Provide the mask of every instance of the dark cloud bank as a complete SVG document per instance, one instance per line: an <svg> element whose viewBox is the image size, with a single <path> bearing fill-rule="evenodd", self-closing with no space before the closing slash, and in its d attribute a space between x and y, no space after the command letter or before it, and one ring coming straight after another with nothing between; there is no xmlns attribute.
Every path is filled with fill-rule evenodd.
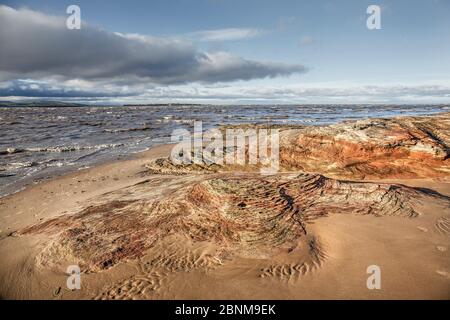
<svg viewBox="0 0 450 320"><path fill-rule="evenodd" d="M249 60L224 52L207 53L199 51L189 42L178 39L170 39L139 35L114 33L84 25L80 30L67 30L64 17L56 17L24 9L17 10L6 6L0 6L0 69L2 80L9 80L23 78L40 78L59 77L63 80L73 79L118 81L125 84L147 81L156 84L175 84L191 82L209 83L282 76L304 72L306 67L299 65L291 65L275 63L267 63Z"/></svg>

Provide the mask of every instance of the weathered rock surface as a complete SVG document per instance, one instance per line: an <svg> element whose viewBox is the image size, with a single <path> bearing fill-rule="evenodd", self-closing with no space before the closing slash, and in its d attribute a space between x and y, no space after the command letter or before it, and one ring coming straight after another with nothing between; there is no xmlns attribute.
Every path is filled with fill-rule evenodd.
<svg viewBox="0 0 450 320"><path fill-rule="evenodd" d="M18 235L45 233L53 237L41 253L38 260L42 265L57 265L60 260L69 255L75 257L84 270L89 272L107 269L124 260L140 258L150 249L163 242L166 237L177 237L178 242L210 243L219 249L205 256L189 259L179 252L155 260L156 267L178 268L176 261L181 260L179 268L183 269L187 265L194 267L211 267L235 256L260 259L267 259L281 251L292 251L298 247L303 250L308 247L308 243L300 244L299 241L314 241L315 236L308 233L308 225L317 219L332 214L368 214L378 216L393 216L414 217L418 215L413 206L423 197L440 197L400 185L342 181L311 174L262 176L258 174L246 174L235 176L220 174L214 176L206 175L199 181L191 181L174 192L152 199L117 200L89 207L73 215L65 215L21 230ZM319 263L325 254L315 247L309 258L312 262ZM144 190L152 186L151 180L139 187Z"/></svg>
<svg viewBox="0 0 450 320"><path fill-rule="evenodd" d="M283 167L292 170L300 170L306 172L317 172L322 174L356 178L390 178L437 177L448 176L450 172L450 112L441 115L413 117L400 117L385 119L371 119L346 122L328 126L314 126L283 131L280 144L280 160Z"/></svg>

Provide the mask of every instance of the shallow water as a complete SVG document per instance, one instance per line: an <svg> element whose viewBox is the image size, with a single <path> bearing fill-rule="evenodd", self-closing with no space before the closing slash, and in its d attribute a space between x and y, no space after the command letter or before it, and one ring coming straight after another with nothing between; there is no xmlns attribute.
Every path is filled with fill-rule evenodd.
<svg viewBox="0 0 450 320"><path fill-rule="evenodd" d="M194 121L203 121L203 130L222 124L253 123L300 124L306 125L329 124L347 120L374 117L390 117L398 115L411 115L430 114L450 110L449 106L441 105L400 106L392 105L321 105L255 106L181 105L169 106L158 106L88 107L6 107L0 108L0 196L19 190L27 183L54 176L71 170L75 170L132 153L145 150L156 144L170 142L171 133L178 128L190 129Z"/></svg>

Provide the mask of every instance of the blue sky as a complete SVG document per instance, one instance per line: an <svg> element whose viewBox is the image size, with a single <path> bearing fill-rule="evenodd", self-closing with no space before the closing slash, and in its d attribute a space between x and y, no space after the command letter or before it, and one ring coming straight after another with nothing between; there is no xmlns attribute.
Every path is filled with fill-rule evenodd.
<svg viewBox="0 0 450 320"><path fill-rule="evenodd" d="M450 0L416 0L366 1L362 0L324 1L214 0L144 1L1 1L4 18L0 23L10 23L3 30L20 29L13 35L0 32L1 44L10 43L21 54L0 47L0 56L4 62L0 66L0 95L3 100L26 98L53 98L104 103L154 102L259 103L450 103ZM62 22L60 34L36 16L67 18L66 7L75 3L81 8L82 30L64 30ZM85 62L101 60L97 55L96 43L104 44L106 56L113 50L119 51L108 59L115 62L123 60L128 62L109 70L112 63L98 64L84 71L84 63L74 55L81 46ZM366 8L373 3L381 7L381 30L369 30L366 26ZM34 31L40 42L48 42L48 53L43 52L43 47L26 40L27 28ZM119 40L132 49L121 52L115 43ZM116 32L121 33L120 39L108 41ZM156 49L164 58L153 58ZM68 38L67 44L61 44L62 38ZM63 49L71 51L68 58ZM175 50L173 63L169 58ZM15 27L22 20L23 27ZM25 56L23 51L34 56ZM52 39L59 39L55 45ZM50 32L54 37L46 36Z"/></svg>

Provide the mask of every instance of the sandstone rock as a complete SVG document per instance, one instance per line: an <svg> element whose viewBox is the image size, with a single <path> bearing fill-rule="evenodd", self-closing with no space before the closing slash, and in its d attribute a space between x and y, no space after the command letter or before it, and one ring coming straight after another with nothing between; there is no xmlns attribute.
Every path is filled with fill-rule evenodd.
<svg viewBox="0 0 450 320"><path fill-rule="evenodd" d="M450 137L450 112L438 115L415 117L399 117L387 119L371 119L345 122L328 126L314 126L284 131L281 133L280 152L280 160L283 167L290 170L299 170L307 172L317 172L328 175L357 178L401 178L434 177L448 176L450 171L449 149Z"/></svg>

